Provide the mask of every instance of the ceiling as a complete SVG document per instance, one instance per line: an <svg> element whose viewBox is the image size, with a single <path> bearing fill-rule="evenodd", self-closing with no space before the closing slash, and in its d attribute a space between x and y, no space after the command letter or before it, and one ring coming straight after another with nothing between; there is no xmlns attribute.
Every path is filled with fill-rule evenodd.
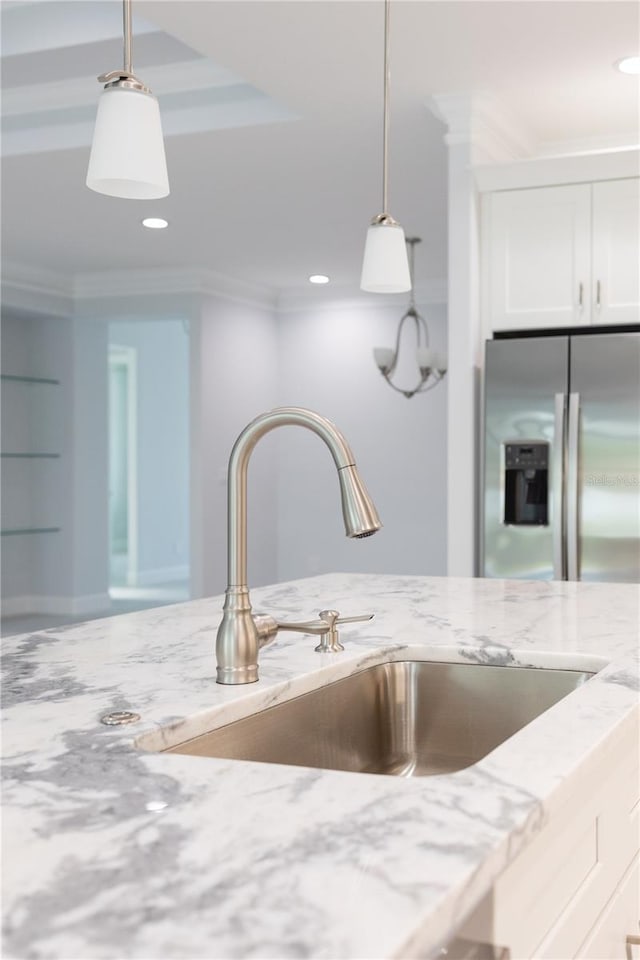
<svg viewBox="0 0 640 960"><path fill-rule="evenodd" d="M94 76L121 63L121 6L112 0L22 2L2 4L3 160L3 258L70 274L90 271L198 266L275 291L301 291L310 273L327 273L337 288L357 287L366 226L380 208L383 6L381 0L230 0L136 0L134 68L160 97L172 194L161 201L121 201L91 193L84 184L98 86ZM531 154L580 151L599 146L615 147L638 143L638 82L613 70L613 62L635 51L640 25L640 8L634 1L482 0L394 0L391 10L390 210L409 233L424 238L416 257L416 283L446 277L446 151L443 125L426 106L431 95L482 93L497 99ZM139 221L149 214L168 218L169 230L145 231Z"/></svg>

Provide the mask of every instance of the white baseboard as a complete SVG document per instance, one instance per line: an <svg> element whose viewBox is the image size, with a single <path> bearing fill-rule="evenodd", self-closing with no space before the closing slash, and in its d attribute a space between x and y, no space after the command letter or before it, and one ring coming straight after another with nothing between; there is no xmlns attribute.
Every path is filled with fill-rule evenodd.
<svg viewBox="0 0 640 960"><path fill-rule="evenodd" d="M14 597L3 597L1 601L1 612L3 617L18 616L34 614L40 614L60 616L71 615L82 615L102 612L110 609L111 603L109 593L72 597L48 596L32 596L26 595Z"/></svg>
<svg viewBox="0 0 640 960"><path fill-rule="evenodd" d="M179 566L153 569L141 571L137 573L135 584L128 584L131 586L151 586L159 584L168 583L189 579L189 565L181 565Z"/></svg>
<svg viewBox="0 0 640 960"><path fill-rule="evenodd" d="M20 616L34 612L35 598L28 596L18 596L9 598L3 597L1 603L1 612L3 617L16 616Z"/></svg>

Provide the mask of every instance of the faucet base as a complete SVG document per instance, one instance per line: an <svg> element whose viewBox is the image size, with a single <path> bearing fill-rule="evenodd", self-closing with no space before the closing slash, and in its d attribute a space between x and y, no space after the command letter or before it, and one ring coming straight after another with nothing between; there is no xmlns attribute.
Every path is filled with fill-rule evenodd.
<svg viewBox="0 0 640 960"><path fill-rule="evenodd" d="M216 673L216 682L222 684L244 684L257 682L259 678L257 665L253 665L248 667L227 668L218 666Z"/></svg>
<svg viewBox="0 0 640 960"><path fill-rule="evenodd" d="M216 641L217 673L217 682L223 684L244 684L258 681L258 658L259 642L258 631L252 615L248 588L244 586L229 586L226 591L223 617L218 629Z"/></svg>

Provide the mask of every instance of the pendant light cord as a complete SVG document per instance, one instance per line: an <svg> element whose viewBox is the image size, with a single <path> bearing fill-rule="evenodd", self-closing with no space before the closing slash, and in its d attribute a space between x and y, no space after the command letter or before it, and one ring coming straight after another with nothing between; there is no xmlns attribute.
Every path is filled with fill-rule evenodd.
<svg viewBox="0 0 640 960"><path fill-rule="evenodd" d="M406 242L409 248L409 269L411 286L410 291L410 299L409 310L415 312L414 272L414 248L416 243L421 242L418 238L408 238Z"/></svg>
<svg viewBox="0 0 640 960"><path fill-rule="evenodd" d="M124 72L128 74L133 74L132 65L132 4L131 0L123 0L123 25L124 47Z"/></svg>
<svg viewBox="0 0 640 960"><path fill-rule="evenodd" d="M388 144L389 110L389 93L390 71L389 44L390 4L390 0L385 0L384 50L384 70L383 121L383 158L382 181L382 212L385 217L388 216L387 202L388 200L388 175L387 166Z"/></svg>

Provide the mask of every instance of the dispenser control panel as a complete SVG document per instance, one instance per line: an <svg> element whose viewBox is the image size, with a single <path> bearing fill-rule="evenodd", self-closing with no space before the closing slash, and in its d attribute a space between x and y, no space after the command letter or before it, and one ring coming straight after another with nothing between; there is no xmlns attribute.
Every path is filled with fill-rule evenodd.
<svg viewBox="0 0 640 960"><path fill-rule="evenodd" d="M548 469L548 462L549 444L545 442L523 444L525 445L510 443L505 444L505 465L506 469Z"/></svg>
<svg viewBox="0 0 640 960"><path fill-rule="evenodd" d="M537 442L505 442L504 447L504 510L503 521L506 526L547 526L549 517L549 443Z"/></svg>

